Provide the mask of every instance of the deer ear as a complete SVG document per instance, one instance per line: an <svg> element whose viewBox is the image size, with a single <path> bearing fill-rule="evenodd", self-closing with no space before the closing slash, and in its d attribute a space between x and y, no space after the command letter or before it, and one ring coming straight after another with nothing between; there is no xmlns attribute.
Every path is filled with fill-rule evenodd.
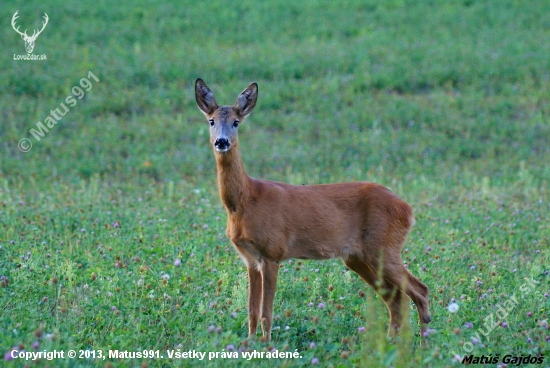
<svg viewBox="0 0 550 368"><path fill-rule="evenodd" d="M251 113L255 106L257 100L258 94L258 86L256 82L252 83L244 90L241 93L238 97L234 107L240 116L244 117Z"/></svg>
<svg viewBox="0 0 550 368"><path fill-rule="evenodd" d="M201 110L206 114L210 114L214 112L218 107L213 93L202 79L198 78L195 84L195 95L197 104L200 110Z"/></svg>

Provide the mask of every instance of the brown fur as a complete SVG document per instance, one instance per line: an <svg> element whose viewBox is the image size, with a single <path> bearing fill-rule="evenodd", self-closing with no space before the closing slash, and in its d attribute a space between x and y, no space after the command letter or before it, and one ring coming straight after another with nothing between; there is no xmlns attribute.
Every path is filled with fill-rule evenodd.
<svg viewBox="0 0 550 368"><path fill-rule="evenodd" d="M423 331L427 328L430 318L428 306L428 288L404 267L401 257L401 250L414 221L411 207L385 187L376 183L362 182L305 186L295 186L277 182L253 179L246 174L240 155L237 132L234 122L243 120L254 108L257 96L257 84L252 84L242 92L234 106L218 106L213 94L203 81L198 79L196 83L196 97L198 105L209 121L213 121L210 132L212 144L216 147L216 142L220 137L228 139L230 145L227 151L214 150L218 172L218 181L220 196L228 215L227 234L247 266L249 277L249 336L255 336L260 315L264 339L270 340L274 296L279 262L289 258L318 259L342 258L347 266L358 274L381 295L390 312L390 334L394 334L402 323L402 311L411 298L417 306Z"/></svg>

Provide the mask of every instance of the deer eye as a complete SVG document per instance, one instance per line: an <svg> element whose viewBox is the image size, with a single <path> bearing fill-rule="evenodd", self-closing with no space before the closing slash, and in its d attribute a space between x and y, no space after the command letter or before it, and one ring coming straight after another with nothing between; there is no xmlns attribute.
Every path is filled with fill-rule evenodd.
<svg viewBox="0 0 550 368"><path fill-rule="evenodd" d="M210 126L214 126L215 122L214 123L214 119L211 119L209 120Z"/></svg>
<svg viewBox="0 0 550 368"><path fill-rule="evenodd" d="M234 126L235 128L238 127L239 123L238 119L237 121L236 119L233 124L233 128Z"/></svg>

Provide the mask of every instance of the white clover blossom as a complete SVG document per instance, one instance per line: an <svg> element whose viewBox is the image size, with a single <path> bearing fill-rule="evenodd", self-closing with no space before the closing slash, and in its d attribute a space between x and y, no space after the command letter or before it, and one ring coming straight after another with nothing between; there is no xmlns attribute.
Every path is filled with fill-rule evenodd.
<svg viewBox="0 0 550 368"><path fill-rule="evenodd" d="M453 302L454 303L449 304L448 308L447 306L448 311L452 313L456 313L458 311L459 307L457 303Z"/></svg>

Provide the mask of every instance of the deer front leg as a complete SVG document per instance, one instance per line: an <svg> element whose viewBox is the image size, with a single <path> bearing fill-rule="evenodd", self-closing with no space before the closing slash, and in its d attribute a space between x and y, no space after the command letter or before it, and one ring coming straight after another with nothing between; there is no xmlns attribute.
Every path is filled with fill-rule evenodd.
<svg viewBox="0 0 550 368"><path fill-rule="evenodd" d="M273 305L278 273L278 266L277 262L264 260L262 266L262 282L263 286L262 309L262 335L265 341L269 341L271 337L271 331L273 315Z"/></svg>
<svg viewBox="0 0 550 368"><path fill-rule="evenodd" d="M257 268L255 264L247 265L248 269L249 284L248 305L249 338L252 338L256 336L257 327L262 303L262 277L261 273Z"/></svg>

